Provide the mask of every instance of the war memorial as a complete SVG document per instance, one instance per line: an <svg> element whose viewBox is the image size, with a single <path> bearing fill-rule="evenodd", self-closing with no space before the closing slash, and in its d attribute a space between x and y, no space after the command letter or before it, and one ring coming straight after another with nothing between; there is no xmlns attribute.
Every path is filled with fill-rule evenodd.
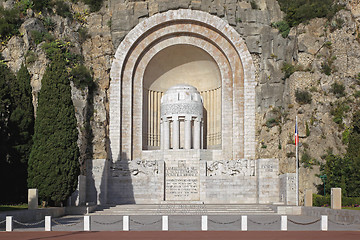
<svg viewBox="0 0 360 240"><path fill-rule="evenodd" d="M252 58L243 39L227 22L215 16L199 11L180 9L157 14L141 22L130 31L117 49L111 70L109 116L110 160L98 159L89 162L86 189L86 201L98 204L149 203L157 204L166 203L207 203L262 204L281 203L295 205L295 174L291 173L279 175L279 164L277 159L255 159L255 70Z"/></svg>

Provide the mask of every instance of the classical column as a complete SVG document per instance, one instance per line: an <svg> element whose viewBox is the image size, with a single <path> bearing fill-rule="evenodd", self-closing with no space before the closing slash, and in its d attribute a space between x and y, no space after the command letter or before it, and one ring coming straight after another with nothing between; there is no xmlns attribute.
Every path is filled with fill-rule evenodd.
<svg viewBox="0 0 360 240"><path fill-rule="evenodd" d="M185 131L184 135L185 139L185 144L184 148L187 149L191 149L191 140L192 136L191 131L191 116L185 118Z"/></svg>
<svg viewBox="0 0 360 240"><path fill-rule="evenodd" d="M160 119L160 149L163 150L164 148L164 130L163 121L164 120Z"/></svg>
<svg viewBox="0 0 360 240"><path fill-rule="evenodd" d="M172 138L173 142L173 149L179 149L180 132L179 124L179 120L178 116L174 117L173 115L173 135L172 133L173 139Z"/></svg>
<svg viewBox="0 0 360 240"><path fill-rule="evenodd" d="M166 119L164 119L163 122L163 149L166 150L170 149L170 125L168 120Z"/></svg>
<svg viewBox="0 0 360 240"><path fill-rule="evenodd" d="M201 147L201 123L199 119L197 117L196 120L194 122L194 139L193 143L194 145L194 149L200 149Z"/></svg>

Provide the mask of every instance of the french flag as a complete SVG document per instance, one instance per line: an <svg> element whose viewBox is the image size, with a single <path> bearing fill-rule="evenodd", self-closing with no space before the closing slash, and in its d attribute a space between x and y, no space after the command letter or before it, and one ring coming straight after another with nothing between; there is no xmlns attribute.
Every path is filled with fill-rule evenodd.
<svg viewBox="0 0 360 240"><path fill-rule="evenodd" d="M299 139L298 130L297 122L296 120L295 131L295 145L296 147L299 143Z"/></svg>

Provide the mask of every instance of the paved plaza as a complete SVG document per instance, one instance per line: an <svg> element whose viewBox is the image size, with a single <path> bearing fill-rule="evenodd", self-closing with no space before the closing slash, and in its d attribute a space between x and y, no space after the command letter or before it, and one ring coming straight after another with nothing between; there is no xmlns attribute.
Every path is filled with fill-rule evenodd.
<svg viewBox="0 0 360 240"><path fill-rule="evenodd" d="M286 240L290 239L295 240L313 239L320 240L329 240L342 239L351 240L360 239L360 232L298 232L294 231L282 232L277 231L273 232L264 231L260 232L237 232L233 231L227 232L220 231L212 232L201 232L197 231L193 232L177 232L173 231L165 232L151 232L147 231L135 232L77 232L22 232L0 233L0 240L31 240L50 239L73 240L91 240L104 239L108 240L129 239L136 240L145 239L168 240L168 239L175 240L202 240L200 239L212 240L225 239L230 240L234 239L239 240L245 239L260 240L266 239L267 240Z"/></svg>
<svg viewBox="0 0 360 240"><path fill-rule="evenodd" d="M280 231L281 227L281 215L249 215L247 223L248 227L248 231ZM208 215L208 231L241 231L241 216L231 215ZM172 215L168 217L168 225L169 231L201 231L201 215ZM91 215L91 231L123 231L123 216L119 215ZM129 217L129 231L162 231L162 216L134 215ZM321 231L321 223L320 218L304 216L288 216L287 227L288 231ZM67 216L52 219L52 231L84 231L84 217L79 215ZM329 217L328 227L328 231L360 231L360 223L348 223L332 221ZM29 223L23 223L14 220L14 232L25 231L44 231L45 225L44 221ZM4 222L0 227L0 231L6 231Z"/></svg>

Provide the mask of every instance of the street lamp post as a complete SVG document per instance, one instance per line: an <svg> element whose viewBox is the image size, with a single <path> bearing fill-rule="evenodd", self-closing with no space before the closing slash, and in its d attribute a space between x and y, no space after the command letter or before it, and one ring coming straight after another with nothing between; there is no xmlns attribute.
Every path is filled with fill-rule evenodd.
<svg viewBox="0 0 360 240"><path fill-rule="evenodd" d="M320 175L321 180L323 181L324 187L324 195L325 197L325 193L326 181L327 177L326 174L322 174L324 175Z"/></svg>

